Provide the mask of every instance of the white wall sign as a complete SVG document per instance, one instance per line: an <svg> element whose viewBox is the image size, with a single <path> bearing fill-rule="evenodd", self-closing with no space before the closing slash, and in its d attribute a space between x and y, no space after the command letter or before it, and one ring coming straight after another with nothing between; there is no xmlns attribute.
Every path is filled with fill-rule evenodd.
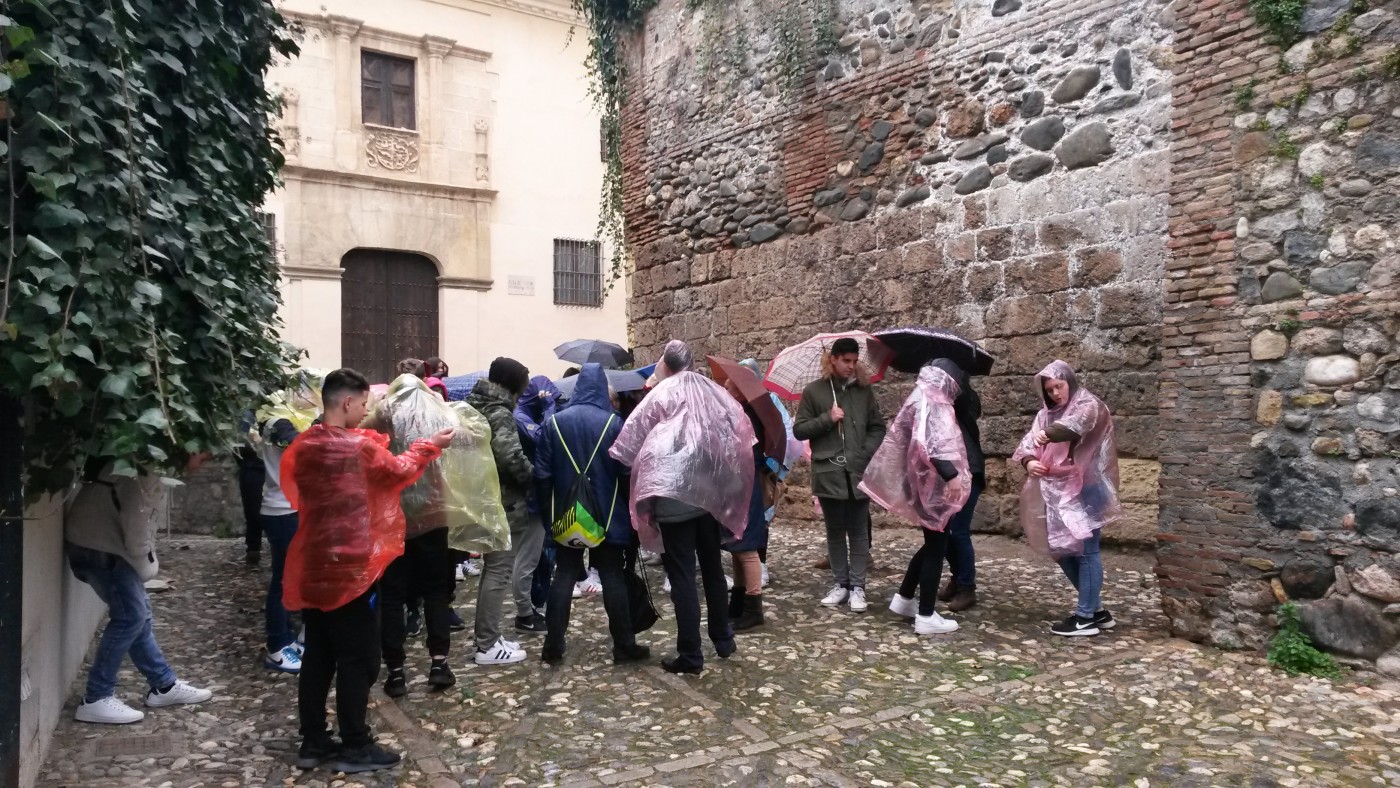
<svg viewBox="0 0 1400 788"><path fill-rule="evenodd" d="M533 296L535 292L534 278L526 276L518 276L512 275L508 277L508 294L515 295Z"/></svg>

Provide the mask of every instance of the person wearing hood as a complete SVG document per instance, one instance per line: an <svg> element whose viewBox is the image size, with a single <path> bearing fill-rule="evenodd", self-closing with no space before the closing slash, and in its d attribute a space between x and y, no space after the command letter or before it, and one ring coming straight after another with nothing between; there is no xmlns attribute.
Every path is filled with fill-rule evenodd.
<svg viewBox="0 0 1400 788"><path fill-rule="evenodd" d="M693 372L694 355L687 344L676 339L667 344L657 371L659 381L625 423L609 455L631 469L631 518L644 548L661 553L670 584L677 625L677 657L662 660L663 669L672 673L700 674L704 665L700 634L700 610L694 570L698 559L705 593L709 635L719 658L730 657L737 648L728 615L728 590L721 558L722 528L731 539L741 537L747 524L754 477L753 429L738 402L716 382Z"/></svg>
<svg viewBox="0 0 1400 788"><path fill-rule="evenodd" d="M535 477L543 515L552 523L580 474L584 475L593 500L604 509L595 515L607 531L603 542L588 551L591 562L601 578L603 601L613 645L613 661L618 664L649 659L650 648L636 643L625 576L627 560L636 542L627 505L626 469L608 454L622 429L622 419L611 406L607 376L599 363L584 364L569 407L546 418L539 435ZM584 574L584 549L558 543L555 547L556 567L546 610L547 632L541 658L550 665L563 661L574 586Z"/></svg>
<svg viewBox="0 0 1400 788"><path fill-rule="evenodd" d="M835 584L820 604L835 607L848 602L853 613L867 610L865 589L871 542L870 501L859 488L863 472L885 436L886 427L866 371L859 363L860 346L853 338L844 337L835 341L823 361L823 377L805 387L793 428L796 439L810 441L812 458L811 482L813 493L819 500L826 527L829 563Z"/></svg>
<svg viewBox="0 0 1400 788"><path fill-rule="evenodd" d="M1104 402L1080 385L1072 366L1057 359L1036 375L1036 386L1043 405L1012 458L1025 467L1028 475L1021 499L1021 522L1028 541L1034 549L1055 559L1079 595L1074 613L1051 628L1053 634L1071 637L1092 636L1117 625L1113 617L1101 604L1103 569L1100 553L1100 529L1122 516L1118 495L1119 476L1112 414Z"/></svg>
<svg viewBox="0 0 1400 788"><path fill-rule="evenodd" d="M532 377L518 400L514 414L517 424L522 447L529 458L537 467L537 448L543 425L556 411L560 393L549 378L543 375ZM548 535L549 523L540 522L545 534L541 551L531 579L530 596L533 609L529 616L516 616L515 629L523 633L539 633L545 630L546 622L540 612L545 606L555 563L555 550ZM541 497L532 494L528 501L531 515L538 518L541 512Z"/></svg>
<svg viewBox="0 0 1400 788"><path fill-rule="evenodd" d="M975 576L975 554L971 536L971 528L975 507L985 486L985 458L980 443L980 431L978 423L981 413L980 397L972 387L969 375L950 359L936 359L929 364L945 372L958 388L957 398L953 400L953 411L964 445L968 465L971 476L967 502L947 526L946 557L950 578L938 592L937 599L947 604L947 610L959 613L977 604ZM919 588L926 552L922 547L912 560L897 595L891 602L891 610L912 608L912 601Z"/></svg>
<svg viewBox="0 0 1400 788"><path fill-rule="evenodd" d="M970 490L970 475L964 437L956 419L954 402L962 391L952 375L933 363L921 368L915 387L898 413L885 440L869 464L860 487L884 509L922 527L923 544L913 558L900 590L890 602L890 611L915 621L916 635L946 634L958 630L958 623L943 619L935 610L939 582L948 542L949 521L965 506ZM913 598L915 586L922 588L917 601Z"/></svg>
<svg viewBox="0 0 1400 788"><path fill-rule="evenodd" d="M784 458L767 461L768 466L773 475L769 476L772 502L764 512L764 520L770 524L775 519L777 502L782 499L786 479L803 455L803 444L795 438L793 431L793 421L787 407L776 394L770 393L770 398L781 417L786 435L786 450ZM770 577L767 565L768 531L765 529L762 543L758 549L760 565L760 585L765 588L769 583ZM738 363L755 374L761 381L765 374L755 358L746 358Z"/></svg>
<svg viewBox="0 0 1400 788"><path fill-rule="evenodd" d="M491 363L487 378L479 380L466 402L488 419L492 433L492 447L501 489L502 505L510 524L511 544L510 549L484 554L475 621L476 663L480 665L512 664L523 661L527 655L516 643L506 640L499 622L508 591L513 591L518 616L533 617L535 611L529 596L530 581L544 541L544 533L536 517L530 514L529 499L533 493L533 465L522 445L514 412L520 396L529 384L529 372L523 364L510 358L497 358Z"/></svg>

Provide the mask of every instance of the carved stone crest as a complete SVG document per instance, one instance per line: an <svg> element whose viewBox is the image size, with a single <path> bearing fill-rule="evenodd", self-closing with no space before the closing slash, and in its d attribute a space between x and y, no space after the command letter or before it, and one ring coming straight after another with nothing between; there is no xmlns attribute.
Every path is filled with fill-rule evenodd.
<svg viewBox="0 0 1400 788"><path fill-rule="evenodd" d="M367 129L365 146L367 162L370 167L403 172L414 173L418 171L420 154L417 135L381 128Z"/></svg>

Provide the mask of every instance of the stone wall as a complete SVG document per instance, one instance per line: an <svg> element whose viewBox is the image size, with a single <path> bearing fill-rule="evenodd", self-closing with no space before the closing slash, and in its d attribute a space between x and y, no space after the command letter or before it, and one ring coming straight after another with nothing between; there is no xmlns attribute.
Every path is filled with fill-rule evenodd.
<svg viewBox="0 0 1400 788"><path fill-rule="evenodd" d="M1352 8L1343 0L1310 3L1303 17L1306 39L1284 54L1264 38L1239 0L1203 0L1178 21L1171 236L1163 335L1161 580L1168 614L1178 633L1228 646L1261 646L1273 630L1272 611L1282 599L1300 600L1304 626L1318 643L1344 656L1379 661L1383 671L1400 674L1400 652L1390 651L1400 637L1400 563L1400 506L1396 462L1400 369L1396 367L1397 289L1400 273L1400 127L1396 3Z"/></svg>
<svg viewBox="0 0 1400 788"><path fill-rule="evenodd" d="M207 535L222 537L241 537L245 528L237 478L237 463L228 457L209 460L199 471L181 477L182 485L174 488L171 493L167 530L173 533Z"/></svg>
<svg viewBox="0 0 1400 788"><path fill-rule="evenodd" d="M840 2L793 4L663 1L630 47L633 83L624 125L628 228L637 255L629 317L641 358L652 357L671 336L690 340L700 352L769 359L778 349L818 331L917 324L949 326L979 341L998 358L994 376L979 381L989 482L976 527L1014 533L1021 470L1006 461L1038 405L1031 375L1055 357L1066 359L1111 404L1116 415L1131 517L1108 536L1150 543L1157 528L1158 386L1169 176L1171 9L1157 0L1011 2ZM806 29L830 24L831 53L800 87L783 83L785 8L804 8ZM881 389L884 411L892 416L911 382L904 377Z"/></svg>

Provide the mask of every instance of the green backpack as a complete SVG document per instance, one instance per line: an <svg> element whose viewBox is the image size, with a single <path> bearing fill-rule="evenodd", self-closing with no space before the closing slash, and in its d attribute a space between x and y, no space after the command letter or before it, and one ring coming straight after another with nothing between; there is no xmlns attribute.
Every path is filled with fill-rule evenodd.
<svg viewBox="0 0 1400 788"><path fill-rule="evenodd" d="M565 496L567 503L562 512L556 513L552 499L551 504L551 533L554 540L561 544L577 548L595 548L604 541L616 502L618 485L614 486L613 499L608 506L606 518L600 522L596 513L601 511L586 477L616 414L610 416L586 466L580 469L569 450L556 421L554 426L562 447L577 475Z"/></svg>

